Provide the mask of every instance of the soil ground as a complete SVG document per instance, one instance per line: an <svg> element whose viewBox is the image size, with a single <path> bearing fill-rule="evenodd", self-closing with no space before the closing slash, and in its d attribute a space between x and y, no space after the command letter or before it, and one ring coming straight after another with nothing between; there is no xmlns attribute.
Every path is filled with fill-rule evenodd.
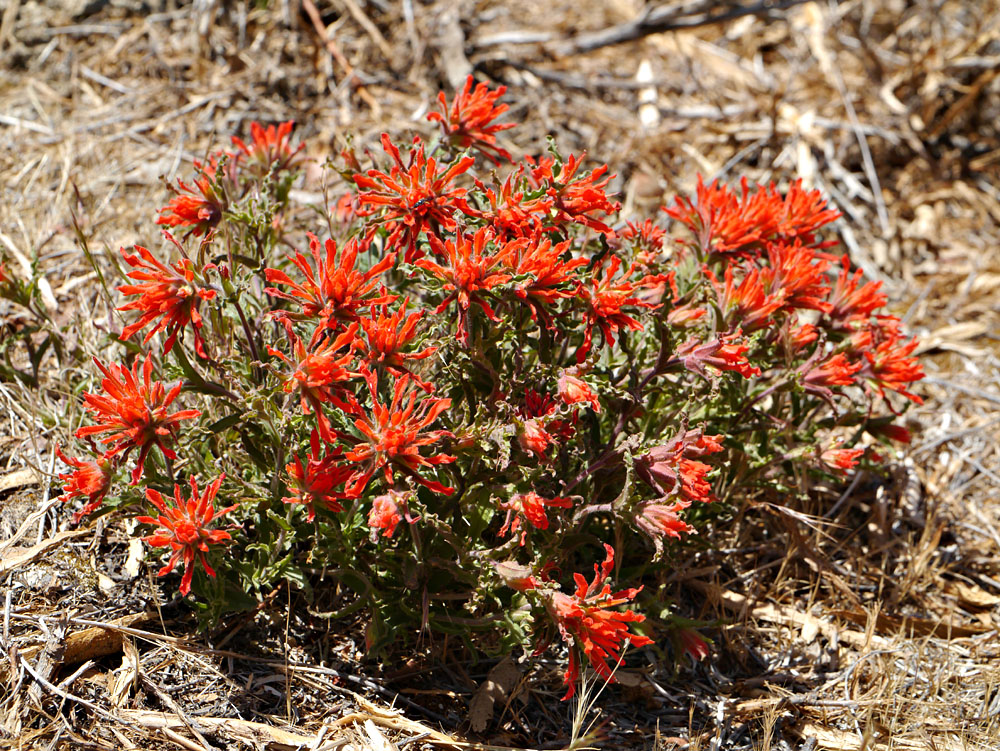
<svg viewBox="0 0 1000 751"><path fill-rule="evenodd" d="M64 352L41 352L34 380L0 376L0 589L2 620L0 748L134 748L565 748L573 743L612 749L1000 749L1000 81L1000 6L993 2L867 0L821 3L679 2L664 12L631 0L556 2L445 0L277 0L271 3L116 0L6 0L0 6L0 253L18 273L37 275ZM439 89L452 90L470 73L508 86L509 117L521 123L501 140L515 155L543 152L546 137L613 169L626 216L654 216L675 194L690 192L696 177L775 182L798 176L825 191L844 214L837 231L852 260L885 284L895 312L921 338L925 404L905 415L915 439L882 476L862 475L788 514L747 507L676 575L678 613L711 623L712 656L698 665L638 666L602 694L595 709L558 704L558 664L542 660L485 719L470 717L468 705L495 666L449 661L441 644L404 665L379 667L360 661L360 626L322 619L335 602L306 605L285 589L209 634L196 635L190 611L174 606L134 555L119 521L74 527L53 500L54 448L79 422L77 399L65 388L112 323L102 278L84 258L84 246L109 273L116 248L155 239L154 211L169 199L162 180L188 176L191 162L246 131L250 121L294 120L313 157L337 152L351 133L357 146L376 148L380 132L430 131L423 118ZM31 314L0 299L0 340L8 366L32 370L22 336ZM573 715L595 731L582 739ZM298 189L316 192L308 173Z"/></svg>

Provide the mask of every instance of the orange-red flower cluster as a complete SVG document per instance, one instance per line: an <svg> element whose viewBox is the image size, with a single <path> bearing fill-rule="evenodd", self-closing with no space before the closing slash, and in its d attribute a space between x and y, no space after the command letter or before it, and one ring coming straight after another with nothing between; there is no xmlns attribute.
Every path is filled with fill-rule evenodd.
<svg viewBox="0 0 1000 751"><path fill-rule="evenodd" d="M200 496L195 477L190 478L191 496L187 501L182 499L180 485L174 485L173 505L167 505L159 491L147 487L146 497L160 513L157 517L145 516L136 517L138 522L158 525L158 530L142 539L153 547L169 547L172 551L170 559L158 572L158 576L164 576L171 572L179 563L183 563L184 570L179 591L185 597L190 591L195 559L200 560L207 574L213 577L217 576L205 557L210 545L219 545L232 539L228 531L209 528L213 521L234 510L236 505L220 510L215 510L214 501L225 475L220 475L215 481L208 485Z"/></svg>
<svg viewBox="0 0 1000 751"><path fill-rule="evenodd" d="M674 207L663 209L669 216L687 226L695 236L698 249L708 255L718 254L751 257L758 256L765 241L799 241L805 246L820 247L826 244L817 243L816 231L840 217L840 212L828 208L819 190L803 190L801 179L793 182L783 197L773 185L759 186L752 192L745 177L741 182L741 192L739 196L717 180L706 186L699 175L695 200L678 196Z"/></svg>
<svg viewBox="0 0 1000 751"><path fill-rule="evenodd" d="M449 109L445 93L440 91L438 97L441 112L429 112L426 119L439 123L446 138L461 149L471 148L481 153L497 165L501 164L500 159L511 161L511 154L497 145L496 133L514 127L516 123L497 123L493 122L510 108L505 104L497 104L497 100L505 93L507 87L501 86L492 92L486 83L480 83L473 89L474 79L470 74Z"/></svg>
<svg viewBox="0 0 1000 751"><path fill-rule="evenodd" d="M123 248L121 252L125 261L133 269L126 276L142 283L118 286L118 291L127 296L137 296L139 298L117 308L122 311L131 310L141 311L140 317L122 330L121 338L124 342L151 322L156 321L143 340L146 345L158 331L165 330L167 334L163 352L169 353L181 331L188 323L192 324L196 354L203 358L208 357L200 331L203 323L197 307L200 301L213 299L217 292L196 282L194 263L186 256L168 266L156 259L148 249L136 245L137 254L130 254ZM169 232L164 232L165 237L183 254L183 249Z"/></svg>
<svg viewBox="0 0 1000 751"><path fill-rule="evenodd" d="M108 433L100 442L111 445L104 458L120 454L126 456L137 447L139 455L131 476L133 485L139 482L147 456L154 445L158 447L167 459L176 459L175 452L163 442L173 438L180 421L199 417L201 411L194 409L183 410L170 414L167 409L180 393L182 385L178 383L168 392L163 383L152 380L152 357L147 353L140 378L138 358L130 369L112 363L108 368L95 358L94 362L103 375L102 384L105 395L84 393L84 407L92 413L96 425L79 427L75 435L80 438Z"/></svg>
<svg viewBox="0 0 1000 751"><path fill-rule="evenodd" d="M409 375L395 380L392 402L387 406L380 402L378 394L378 378L370 373L366 378L372 399L370 414L362 412L353 423L363 437L345 456L346 460L355 464L356 468L347 485L347 493L353 497L359 495L373 476L381 470L389 487L394 484L394 471L398 471L437 493L451 495L455 490L419 474L420 468L454 462L456 457L445 454L423 456L419 449L433 444L446 437L454 437L450 430L426 430L451 404L451 399L437 399L426 396L418 399L418 392L411 388Z"/></svg>
<svg viewBox="0 0 1000 751"><path fill-rule="evenodd" d="M335 331L341 327L359 320L359 308L395 301L395 296L379 290L381 274L394 265L396 256L390 253L363 273L355 268L359 249L357 240L349 240L340 253L339 261L337 246L331 238L325 241L325 256L321 255L319 240L309 232L310 251L315 265L315 272L304 255L296 252L292 261L306 279L303 283L297 283L281 270L272 268L265 269L265 277L269 283L285 285L289 288L288 292L272 287L265 288L266 294L296 303L302 308L300 313L279 312L279 316L294 319L313 319L317 324L311 345L315 343L328 330Z"/></svg>
<svg viewBox="0 0 1000 751"><path fill-rule="evenodd" d="M607 581L614 567L614 549L605 543L606 558L602 565L594 565L595 573L593 581L588 584L584 576L578 573L574 574L577 589L571 596L557 591L548 594L547 605L563 640L570 648L570 659L563 681L567 688L564 700L573 696L579 673L579 661L576 650L582 651L598 675L607 682L615 682L613 672L622 659L622 648L628 644L638 647L653 643L649 637L629 632L629 624L644 622L645 617L630 610L621 611L613 609L633 600L643 588L627 588L613 593Z"/></svg>
<svg viewBox="0 0 1000 751"><path fill-rule="evenodd" d="M412 263L424 255L424 251L418 247L419 236L426 230L429 236L436 237L439 231L451 232L456 230L455 209L469 210L464 200L467 190L453 185L455 178L464 173L474 164L474 158L469 156L458 159L443 172L439 173L437 159L425 157L424 144L416 137L407 163L403 162L399 149L392 143L387 134L382 134L382 147L394 162L388 173L373 169L354 175L353 179L359 190L358 199L362 209L360 215L369 216L383 210L380 220L389 231L388 246L394 248L403 247L405 262Z"/></svg>

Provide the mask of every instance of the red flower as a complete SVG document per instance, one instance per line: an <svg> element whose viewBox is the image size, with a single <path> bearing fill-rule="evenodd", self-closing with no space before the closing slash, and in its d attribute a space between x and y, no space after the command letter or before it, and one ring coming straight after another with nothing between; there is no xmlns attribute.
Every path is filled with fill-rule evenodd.
<svg viewBox="0 0 1000 751"><path fill-rule="evenodd" d="M799 325L789 326L783 331L786 341L792 352L798 352L818 339L819 333L817 328L814 324L808 323L804 323Z"/></svg>
<svg viewBox="0 0 1000 751"><path fill-rule="evenodd" d="M293 150L289 142L289 138L294 126L294 121L287 121L276 126L271 124L265 128L257 122L251 122L251 144L249 145L235 135L231 137L232 144L238 148L241 156L245 156L252 162L258 163L263 174L267 173L276 164L281 168L287 168L295 157L305 146L301 144Z"/></svg>
<svg viewBox="0 0 1000 751"><path fill-rule="evenodd" d="M820 460L828 469L848 470L853 469L857 464L858 458L864 453L864 449L853 449L831 448L820 453Z"/></svg>
<svg viewBox="0 0 1000 751"><path fill-rule="evenodd" d="M525 280L519 282L514 289L515 294L528 305L533 320L537 322L539 315L548 326L550 320L542 305L555 303L558 299L572 297L576 292L575 270L588 264L585 258L562 260L569 250L570 240L553 245L550 239L541 239L537 233L530 241L525 240L511 246L518 254L511 253L508 259L518 276L528 276Z"/></svg>
<svg viewBox="0 0 1000 751"><path fill-rule="evenodd" d="M684 650L694 661L700 661L709 655L709 647L707 642L702 638L698 632L693 629L687 628L682 628L677 632Z"/></svg>
<svg viewBox="0 0 1000 751"><path fill-rule="evenodd" d="M721 436L704 435L700 429L682 432L663 445L654 447L634 460L634 466L639 477L664 497L677 492L687 506L693 501L712 502L717 501L706 478L712 467L695 459L722 451Z"/></svg>
<svg viewBox="0 0 1000 751"><path fill-rule="evenodd" d="M558 380L558 394L565 404L570 405L581 403L589 403L596 414L601 412L601 406L598 396L590 386L582 380L564 372Z"/></svg>
<svg viewBox="0 0 1000 751"><path fill-rule="evenodd" d="M767 250L770 266L762 272L768 283L769 291L777 297L781 296L786 308L812 309L827 313L833 309L833 305L825 299L831 289L826 285L828 262L817 255L815 250L797 241L791 244L782 242L767 244Z"/></svg>
<svg viewBox="0 0 1000 751"><path fill-rule="evenodd" d="M898 392L919 405L923 403L922 398L907 390L907 385L920 380L925 376L918 358L909 356L918 345L917 340L904 341L894 326L887 331L883 328L882 332L885 338L876 345L873 352L870 348L861 351L866 361L858 373L872 384L884 399L886 389Z"/></svg>
<svg viewBox="0 0 1000 751"><path fill-rule="evenodd" d="M147 456L153 445L158 446L166 458L173 459L177 455L163 444L164 439L173 437L181 420L197 417L201 414L199 410L190 409L168 414L168 407L180 393L183 384L177 383L168 393L163 383L151 379L153 365L150 354L146 354L141 381L138 373L139 361L134 362L131 371L124 366L112 365L108 368L94 357L94 362L103 374L102 385L106 396L84 393L84 405L92 414L98 424L79 428L75 435L79 438L110 432L100 443L112 444L105 457L110 457L122 452L125 457L134 448L140 448L137 463L131 475L132 484L138 483Z"/></svg>
<svg viewBox="0 0 1000 751"><path fill-rule="evenodd" d="M688 197L676 196L674 208L662 207L669 216L687 226L696 237L699 247L706 253L733 253L749 248L761 242L774 229L769 207L751 200L748 181L744 178L741 182L742 195L739 199L728 187L716 180L706 187L699 174L694 202Z"/></svg>
<svg viewBox="0 0 1000 751"><path fill-rule="evenodd" d="M236 505L217 511L214 507L214 500L225 475L221 475L205 489L200 498L195 478L190 478L192 495L186 502L182 500L180 486L175 484L173 506L167 506L159 492L149 487L146 491L147 498L161 513L156 517L144 516L136 517L139 522L159 525L157 532L142 538L153 547L170 547L173 552L166 565L160 569L157 576L166 576L183 560L184 570L179 591L183 597L189 593L193 572L193 564L197 555L208 575L217 576L205 557L209 545L221 544L231 539L230 533L224 530L210 529L208 524L235 509Z"/></svg>
<svg viewBox="0 0 1000 751"><path fill-rule="evenodd" d="M840 217L840 212L826 208L826 202L818 190L807 191L802 189L801 180L793 182L784 198L779 194L773 184L767 187L757 185L753 195L745 178L741 182L741 194L739 198L727 187L716 180L706 187L699 175L695 202L686 197L677 197L675 207L663 210L673 218L687 226L696 236L699 247L707 253L734 254L751 256L759 254L759 245L766 240L799 240L806 246L822 247L826 244L816 244L815 231Z"/></svg>
<svg viewBox="0 0 1000 751"><path fill-rule="evenodd" d="M609 168L603 164L591 172L574 179L586 153L578 158L571 154L557 169L554 157L546 157L539 160L537 167L529 158L531 178L552 200L552 207L556 212L555 222L568 222L580 224L611 237L615 236L614 230L597 217L613 214L620 208L620 204L611 202L604 189L613 176L603 177Z"/></svg>
<svg viewBox="0 0 1000 751"><path fill-rule="evenodd" d="M657 264L662 258L663 247L666 236L666 231L654 223L652 219L647 219L639 225L626 220L626 229L619 231L618 236L621 240L630 243L634 254L634 262L641 266L652 266Z"/></svg>
<svg viewBox="0 0 1000 751"><path fill-rule="evenodd" d="M137 299L117 309L121 311L130 310L142 311L140 317L122 330L121 340L125 341L155 319L160 318L146 335L142 343L147 344L158 331L166 330L167 338L164 343L164 354L169 353L175 342L179 333L188 323L192 324L196 353L203 358L208 358L199 330L203 323L198 308L199 300L213 300L217 291L197 285L194 280L195 275L193 262L187 256L169 266L157 260L147 248L136 245L137 256L120 249L124 259L134 270L128 273L127 277L143 283L119 286L118 291L127 296L138 295ZM163 235L183 253L183 249L168 231Z"/></svg>
<svg viewBox="0 0 1000 751"><path fill-rule="evenodd" d="M377 470L382 470L387 484L391 487L394 483L394 469L402 472L429 489L450 496L455 490L417 474L422 467L438 465L455 461L455 456L440 454L427 457L420 454L420 448L431 445L446 437L455 437L449 430L425 431L451 404L451 400L425 397L418 402L417 392L409 388L410 378L405 376L396 381L392 401L388 407L379 402L377 376L369 373L366 378L372 397L371 417L363 414L356 419L354 425L365 437L345 455L346 460L360 464L346 488L351 497L359 495Z"/></svg>
<svg viewBox="0 0 1000 751"><path fill-rule="evenodd" d="M761 369L751 365L744 354L749 348L746 344L737 343L742 339L737 331L703 344L694 336L676 349L675 360L682 362L686 369L706 376L705 366L709 366L721 371L735 371L745 378L761 375Z"/></svg>
<svg viewBox="0 0 1000 751"><path fill-rule="evenodd" d="M651 537L655 546L657 556L662 555L663 545L662 539L666 537L680 539L682 535L692 533L695 529L684 522L678 513L688 507L690 503L683 501L677 501L669 504L654 501L644 504L634 518L636 526Z"/></svg>
<svg viewBox="0 0 1000 751"><path fill-rule="evenodd" d="M458 323L456 337L464 346L469 347L469 310L472 303L476 303L491 321L499 320L482 293L510 280L511 274L497 270L514 250L513 243L508 243L490 253L486 251L486 245L494 239L492 232L487 226L479 229L471 239L462 232L457 233L454 241L448 240L443 243L432 235L430 239L432 249L449 263L444 267L429 259L423 258L416 261L417 266L430 272L444 282L442 289L450 292L439 305L435 312L442 313L454 299L458 305Z"/></svg>
<svg viewBox="0 0 1000 751"><path fill-rule="evenodd" d="M329 403L347 412L353 412L356 408L352 396L345 390L345 383L361 374L348 369L354 360L353 349L356 341L357 323L352 324L337 337L320 344L311 352L307 351L300 338L291 331L290 324L286 324L298 363L294 363L278 350L268 347L268 352L295 368L294 372L284 380L283 389L287 394L299 389L303 415L312 410L316 417L320 436L328 443L334 443L334 436L328 419L323 411L322 404ZM337 355L346 346L347 351Z"/></svg>
<svg viewBox="0 0 1000 751"><path fill-rule="evenodd" d="M645 277L636 283L623 278L614 281L621 264L620 258L612 255L608 269L601 266L595 271L590 281L590 286L581 285L578 295L586 302L584 341L577 353L577 363L583 363L591 349L593 329L596 324L601 330L605 341L610 347L615 345L615 333L622 329L639 330L643 328L641 323L621 310L626 306L649 308L657 308L658 304L641 301L636 295L637 290L654 281L659 281L659 277Z"/></svg>
<svg viewBox="0 0 1000 751"><path fill-rule="evenodd" d="M734 285L734 277L732 265L725 268L725 285L721 288L715 275L706 267L705 271L717 293L719 305L730 327L738 326L748 333L771 325L771 316L785 305L785 298L783 293L768 294L765 287L762 271L756 268L749 268L738 285Z"/></svg>
<svg viewBox="0 0 1000 751"><path fill-rule="evenodd" d="M400 522L404 517L411 524L418 520L409 515L406 503L410 492L401 493L390 488L387 493L379 496L374 499L368 518L372 541L376 540L380 530L384 538L391 538Z"/></svg>
<svg viewBox="0 0 1000 751"><path fill-rule="evenodd" d="M486 83L480 83L472 90L473 78L469 75L462 90L457 93L450 111L444 92L439 92L438 98L441 112L429 112L426 119L440 123L446 138L464 150L470 147L480 152L495 164L500 165L499 157L511 161L510 153L496 145L496 133L514 127L515 123L489 124L509 109L508 105L495 103L506 91L505 85L491 92Z"/></svg>
<svg viewBox="0 0 1000 751"><path fill-rule="evenodd" d="M849 386L854 384L856 375L861 368L860 364L850 362L844 353L836 353L819 365L803 371L803 382L807 390L818 392L832 398L830 388L834 386ZM808 362L803 368L810 364Z"/></svg>
<svg viewBox="0 0 1000 751"><path fill-rule="evenodd" d="M527 520L534 528L544 530L549 527L549 520L545 512L545 508L572 508L572 499L559 497L551 499L547 499L532 491L527 493L516 494L509 500L499 504L500 509L507 511L506 519L498 534L503 537L508 532L513 535L521 528L522 518ZM528 530L524 528L521 534L520 545L524 546Z"/></svg>
<svg viewBox="0 0 1000 751"><path fill-rule="evenodd" d="M852 276L848 257L844 255L841 260L842 268L828 301L830 306L829 317L841 328L848 328L849 321L867 320L874 311L886 304L887 296L879 291L882 282L871 281L858 288L863 272L858 269Z"/></svg>
<svg viewBox="0 0 1000 751"><path fill-rule="evenodd" d="M310 438L311 451L304 466L299 456L293 457L293 461L284 467L290 478L289 488L290 495L283 498L283 502L293 504L300 503L305 505L308 510L308 518L311 522L315 517L315 504L320 503L332 512L342 512L343 508L339 501L347 496L336 488L346 482L352 474L352 470L338 463L342 456L340 449L320 455L320 436L315 429Z"/></svg>
<svg viewBox="0 0 1000 751"><path fill-rule="evenodd" d="M549 446L554 439L539 419L529 419L524 422L518 437L518 443L526 453L536 456L542 456L546 454Z"/></svg>
<svg viewBox="0 0 1000 751"><path fill-rule="evenodd" d="M706 308L693 307L690 303L673 309L667 314L666 320L669 325L678 328L687 328L705 316L707 312Z"/></svg>
<svg viewBox="0 0 1000 751"><path fill-rule="evenodd" d="M292 261L305 277L304 284L296 283L281 270L270 268L265 269L265 277L269 283L287 285L291 290L287 292L268 286L264 291L271 296L292 301L301 306L301 314L284 314L291 318L317 318L319 323L311 345L324 333L324 329L336 329L341 325L359 320L358 309L364 306L391 302L397 298L384 292L374 294L381 274L393 266L396 256L390 253L364 273L355 269L358 252L357 239L350 240L342 250L338 261L336 244L331 238L325 241L325 258L320 254L319 240L309 232L310 251L315 264L315 273L305 256L297 252Z"/></svg>
<svg viewBox="0 0 1000 751"><path fill-rule="evenodd" d="M195 178L193 187L178 178L176 188L170 187L177 195L160 211L155 223L172 227L190 227L190 233L197 237L208 233L221 221L223 213L227 207L227 201L224 194L214 182L209 174L202 171L202 164L196 161L194 165L200 174Z"/></svg>
<svg viewBox="0 0 1000 751"><path fill-rule="evenodd" d="M418 311L405 316L409 298L405 298L399 310L390 316L386 312L386 306L382 305L378 313L373 305L370 317L360 318L360 324L365 333L367 341L359 340L359 345L364 351L364 359L369 365L385 367L396 376L407 374L427 392L433 391L433 386L411 371L407 365L408 361L425 359L438 350L437 346L428 347L418 352L408 353L402 350L416 335L416 328L425 312Z"/></svg>
<svg viewBox="0 0 1000 751"><path fill-rule="evenodd" d="M428 228L430 236L439 229L451 232L457 228L453 215L456 209L468 210L463 197L467 191L462 188L451 188L452 181L475 163L472 156L462 157L439 176L437 160L424 158L424 145L418 139L414 139L415 148L410 151L408 164L403 163L398 148L392 144L387 134L382 134L382 146L395 162L388 174L373 169L364 174L354 174L355 183L362 191L357 196L361 206L385 207L386 211L382 218L390 232L387 244L391 246L405 245L404 261L411 263L424 255L416 246L421 232ZM365 216L375 213L375 209L360 214Z"/></svg>
<svg viewBox="0 0 1000 751"><path fill-rule="evenodd" d="M525 185L523 165L518 165L517 170L510 172L496 191L476 178L475 183L477 187L485 196L490 206L490 211L481 214L501 237L509 238L518 237L526 237L536 234L541 225L541 218L548 214L554 202L546 194ZM525 197L529 189L532 194L530 199Z"/></svg>
<svg viewBox="0 0 1000 751"><path fill-rule="evenodd" d="M629 623L641 623L646 617L629 610L623 612L610 609L635 599L641 588L631 588L612 593L610 585L605 582L614 567L614 549L605 543L606 559L601 566L595 565L595 576L590 585L580 573L573 575L578 588L572 596L557 591L550 594L547 606L555 620L561 636L570 648L570 660L563 682L568 688L563 700L569 699L575 692L575 683L579 674L578 658L574 647L582 650L599 676L608 682L615 682L613 672L622 659L621 649L627 643L637 647L652 644L652 639L629 632ZM608 665L608 660L614 661L614 667Z"/></svg>
<svg viewBox="0 0 1000 751"><path fill-rule="evenodd" d="M83 517L90 514L100 506L110 487L112 472L112 462L108 457L98 456L96 460L87 462L65 456L56 444L55 452L61 461L71 467L77 468L73 473L59 474L59 478L64 481L62 501L65 503L76 497L87 497L87 503L74 514L74 523L78 523Z"/></svg>

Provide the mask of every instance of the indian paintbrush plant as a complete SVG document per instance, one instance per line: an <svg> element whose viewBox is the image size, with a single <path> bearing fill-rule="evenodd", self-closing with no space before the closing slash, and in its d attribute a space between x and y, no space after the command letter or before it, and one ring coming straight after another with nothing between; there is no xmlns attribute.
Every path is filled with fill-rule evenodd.
<svg viewBox="0 0 1000 751"><path fill-rule="evenodd" d="M95 359L101 386L82 397L89 417L66 461L65 499L83 498L82 515L112 512L134 516L163 576L181 573L180 592L211 618L248 605L284 579L309 589L311 570L333 570L367 617L366 646L373 656L397 653L421 633L457 635L472 647L498 651L566 644L566 697L572 695L583 663L610 679L626 648L680 640L698 658L708 649L694 630L665 634L663 590L678 550L703 525L724 523L731 504L764 487L790 494L798 476L835 476L880 459L873 439L907 441L907 432L894 422L923 374L899 320L882 312L887 298L837 251L830 225L841 217L818 192L793 181L788 187L703 183L652 219L622 221L606 165L587 170L583 155L562 155L552 144L543 156L516 161L497 143L502 92L470 80L451 103L441 95L435 139L381 137L381 151L358 156L351 148L322 166L343 197L320 210L295 204L290 190L308 156L287 124L251 127L252 138L210 156L157 214L166 242L120 250L129 276L119 288L126 355L116 363Z"/></svg>

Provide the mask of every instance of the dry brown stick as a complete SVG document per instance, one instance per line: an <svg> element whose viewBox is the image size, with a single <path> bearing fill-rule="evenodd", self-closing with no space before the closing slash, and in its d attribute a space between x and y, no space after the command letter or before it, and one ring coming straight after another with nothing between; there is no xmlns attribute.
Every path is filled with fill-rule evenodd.
<svg viewBox="0 0 1000 751"><path fill-rule="evenodd" d="M748 15L760 15L773 11L780 11L805 2L807 0L778 0L774 2L758 2L747 5L739 5L720 8L718 0L709 0L705 2L683 2L646 9L634 20L601 30L582 33L572 38L551 43L548 47L555 55L564 56L585 53L607 46L635 40L652 34L697 27L731 20Z"/></svg>
<svg viewBox="0 0 1000 751"><path fill-rule="evenodd" d="M355 88L358 94L369 106L376 114L380 108L377 102L361 83L353 67L338 47L334 40L330 39L317 9L312 0L302 0L303 7L310 19L318 36L330 54L344 71L349 81Z"/></svg>
<svg viewBox="0 0 1000 751"><path fill-rule="evenodd" d="M152 690L161 701L174 712L184 725L195 737L199 743L197 744L190 744L198 751L211 751L212 748L197 727L178 704L151 679L140 671L139 676L140 681L148 688ZM164 727L163 732L169 732Z"/></svg>
<svg viewBox="0 0 1000 751"><path fill-rule="evenodd" d="M14 658L42 687L64 699L78 703L86 707L100 716L112 721L128 725L128 722L105 710L99 706L87 700L72 694L54 685L36 671L30 664L28 660L20 658L16 653L16 648L13 648Z"/></svg>
<svg viewBox="0 0 1000 751"><path fill-rule="evenodd" d="M391 62L395 57L392 48L377 27L358 4L353 0L340 0L354 18L363 28L373 41L379 48L386 60Z"/></svg>

